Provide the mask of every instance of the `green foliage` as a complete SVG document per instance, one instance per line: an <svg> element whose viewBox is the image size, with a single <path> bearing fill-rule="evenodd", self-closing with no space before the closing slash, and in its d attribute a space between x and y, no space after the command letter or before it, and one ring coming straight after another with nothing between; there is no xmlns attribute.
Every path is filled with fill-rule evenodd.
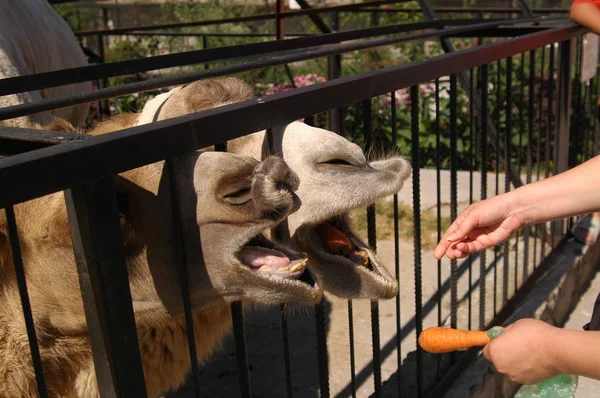
<svg viewBox="0 0 600 398"><path fill-rule="evenodd" d="M156 36L149 39L138 37L130 40L120 40L111 45L106 52L105 57L107 62L115 62L124 60L144 58L150 56L158 55L158 52L160 41Z"/></svg>
<svg viewBox="0 0 600 398"><path fill-rule="evenodd" d="M555 123L548 125L547 102L539 105L539 97L548 98L548 49L546 49L544 71L541 70L541 50L536 52L534 77L534 114L529 115L529 55L513 57L512 86L507 90L507 71L506 60L488 66L488 99L486 116L498 129L500 141L509 143L509 153L513 164L524 165L551 158L554 148L546 145L548 131L553 131ZM275 24L271 18L263 21L241 22L180 28L175 31L195 35L191 37L130 37L126 40L116 41L106 51L107 61L117 61L167 53L200 49L204 47L202 35L208 34L208 47L222 47L272 40L274 37L210 36L221 33L273 33ZM437 164L448 168L450 160L450 122L449 77L440 78L440 99L438 119L435 114L433 82L422 82L419 88L418 103L419 154L422 166L433 167ZM374 151L383 153L398 152L412 157L411 108L408 88L397 91L396 108L396 125L392 126L390 94L371 99L371 121L374 137ZM433 57L443 53L438 40L428 42L390 45L342 54L342 75L353 75L385 67ZM242 5L223 2L167 2L161 5L162 17L157 23L188 22L202 20L214 20L269 13L274 11L262 5ZM471 107L470 94L464 91L458 83L456 140L458 169L468 169L481 166L481 117ZM327 58L320 58L288 64L290 75L283 65L273 66L245 72L235 75L254 86L256 95L264 95L283 89L292 89L292 78L310 75L327 76ZM339 17L339 30L347 30L409 23L422 20L422 13L408 12L382 13L360 13L340 12ZM343 109L343 130L348 138L364 145L364 113L362 104L354 104ZM140 110L149 96L143 94L138 96L125 96L111 102L115 112ZM320 33L315 24L306 16L286 19L286 32ZM474 39L453 38L452 42L456 49L468 48L479 43ZM489 141L488 167L495 168L500 158ZM204 69L204 65L194 65L161 72L165 74ZM475 86L471 95L481 97L481 85L478 81L478 71L474 69L472 81ZM510 92L512 100L510 114L512 121L507 142L507 96ZM60 12L66 19L74 17L73 5L65 5ZM418 8L416 1L387 6L399 8ZM326 116L318 115L316 125L326 127ZM324 21L331 26L333 15L321 14ZM212 68L225 66L237 61L210 64ZM110 79L111 85L125 82L122 78ZM533 131L529 134L528 121L534 120ZM465 6L472 5L473 0L464 0ZM527 156L528 149L532 149L532 157ZM498 39L485 39L484 44ZM444 15L449 18L458 16Z"/></svg>
<svg viewBox="0 0 600 398"><path fill-rule="evenodd" d="M77 7L73 4L66 3L68 4L57 4L53 6L56 12L66 21L73 31L97 29L101 16L99 10L95 10L91 8Z"/></svg>

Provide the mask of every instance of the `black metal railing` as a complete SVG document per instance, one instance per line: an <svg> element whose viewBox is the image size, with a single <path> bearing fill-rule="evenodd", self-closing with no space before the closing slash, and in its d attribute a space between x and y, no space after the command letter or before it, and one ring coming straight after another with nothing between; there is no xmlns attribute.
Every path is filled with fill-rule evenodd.
<svg viewBox="0 0 600 398"><path fill-rule="evenodd" d="M391 315L395 320L391 328L382 327L382 302L370 304L371 358L357 356L357 306L351 299L347 301L350 373L345 384L329 377L339 358L332 357L328 334L327 301L314 306L315 327L309 335L316 343L314 391L300 390L297 394L342 397L369 394L376 396L398 395L440 397L477 353L477 349L433 359L415 347L416 337L426 325L485 328L505 322L548 266L553 248L567 231L563 222L529 228L497 249L463 261L432 261L433 274L427 269L425 220L422 187L433 178L436 211L431 232L439 241L445 219L452 222L463 205L503 191L510 188L563 171L597 153L598 77L580 84L570 61L585 30L564 20L547 27L538 17L484 22L439 21L431 11L428 22L335 33L317 36L168 55L0 80L0 95L175 66L236 60L238 64L161 78L0 109L0 120L92 101L260 68L393 44L442 39L446 54L348 76L333 70L327 82L104 135L74 140L53 133L0 127L0 187L0 207L6 211L13 262L15 266L40 396L46 396L43 371L29 304L13 205L64 190L99 387L106 396L145 396L134 316L121 241L113 177L124 171L212 146L261 130L274 128L301 118L353 106L362 110L361 135L346 125L341 112L329 119L333 129L363 143L367 151L388 144L409 154L412 161L412 243L414 279L414 309L403 312L401 293L396 297ZM232 303L234 336L241 395L250 397L252 392L292 396L299 387L294 381L288 324L295 315L277 307L283 342L284 382L279 386L256 385L258 369L249 372L253 354L245 343L262 336L246 335L244 314L240 303ZM411 262L403 256L400 195L393 195L393 245L394 271L402 292L406 293L405 270ZM479 37L502 35L515 24L530 29L526 35L492 41L455 52L447 38L460 34ZM366 236L373 249L379 245L378 203L366 208ZM190 344L195 395L199 396L211 381L202 379L191 339ZM390 94L389 119L375 120L374 100ZM188 336L193 336L190 302L183 289ZM396 372L386 374L381 365L396 354ZM432 121L433 139L423 127L426 119ZM422 94L429 83L434 87L426 102ZM443 197L447 198L449 215L442 215ZM385 144L383 127L389 127L391 139ZM177 212L174 208L172 219L179 237ZM408 103L396 101L397 92L407 96ZM426 173L425 166L435 167L434 178ZM404 35L377 39L372 37L394 33ZM477 173L481 194L475 196ZM416 365L407 353L416 351ZM185 272L180 272L182 284L187 285ZM372 377L372 390L364 385ZM577 135L570 149L566 144Z"/></svg>

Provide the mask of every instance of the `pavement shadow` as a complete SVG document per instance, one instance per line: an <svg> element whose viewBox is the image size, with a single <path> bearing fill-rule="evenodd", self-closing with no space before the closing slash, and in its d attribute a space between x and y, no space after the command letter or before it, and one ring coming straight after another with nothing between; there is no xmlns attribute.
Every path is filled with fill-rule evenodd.
<svg viewBox="0 0 600 398"><path fill-rule="evenodd" d="M245 309L245 324L252 393L253 398L270 397L287 397L287 388L283 338L280 307ZM313 306L286 306L287 322L291 372L292 389L294 397L319 397L319 384L315 311ZM230 335L212 358L200 367L200 396L221 397L240 397L239 377L234 340ZM193 384L189 379L179 390L166 394L164 398L181 398L194 396ZM327 334L330 327L331 304L326 298L323 302Z"/></svg>

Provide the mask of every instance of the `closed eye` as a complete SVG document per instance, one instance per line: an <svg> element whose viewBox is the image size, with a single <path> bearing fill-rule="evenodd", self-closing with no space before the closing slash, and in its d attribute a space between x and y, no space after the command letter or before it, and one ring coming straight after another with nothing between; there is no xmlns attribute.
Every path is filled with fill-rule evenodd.
<svg viewBox="0 0 600 398"><path fill-rule="evenodd" d="M324 162L323 163L323 164L340 165L354 166L354 165L347 161L343 159L334 159Z"/></svg>
<svg viewBox="0 0 600 398"><path fill-rule="evenodd" d="M249 202L252 198L252 194L250 188L243 188L236 191L227 194L223 196L223 200L231 204L237 205L241 205Z"/></svg>

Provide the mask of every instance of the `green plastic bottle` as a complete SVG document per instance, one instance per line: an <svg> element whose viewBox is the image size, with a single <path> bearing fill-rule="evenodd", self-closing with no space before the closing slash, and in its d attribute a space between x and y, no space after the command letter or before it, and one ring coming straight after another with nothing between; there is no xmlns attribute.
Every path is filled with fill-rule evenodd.
<svg viewBox="0 0 600 398"><path fill-rule="evenodd" d="M552 378L540 382L534 385L523 385L518 391L515 396L515 398L571 398L574 396L578 383L578 375L570 375L560 374ZM504 333L504 328L500 327L494 327L485 332L492 340Z"/></svg>

